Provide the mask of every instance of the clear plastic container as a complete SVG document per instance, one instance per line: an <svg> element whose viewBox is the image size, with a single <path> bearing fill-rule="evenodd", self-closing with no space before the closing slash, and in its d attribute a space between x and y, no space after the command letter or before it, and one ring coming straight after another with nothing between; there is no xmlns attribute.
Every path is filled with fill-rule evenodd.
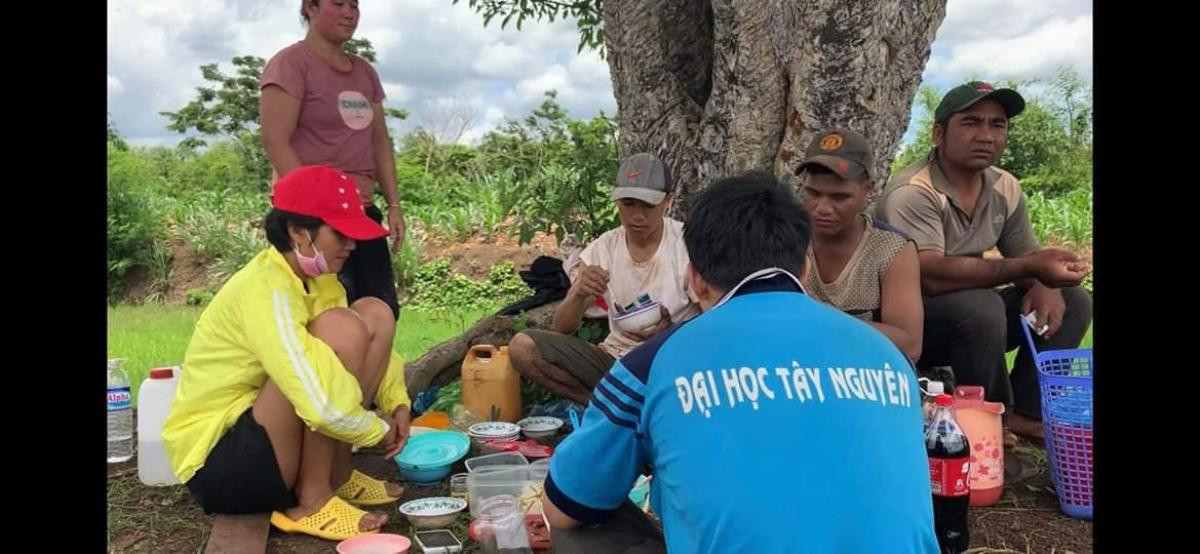
<svg viewBox="0 0 1200 554"><path fill-rule="evenodd" d="M530 463L529 468L531 475L538 479L543 480L548 473L549 469L550 458L543 458L543 459Z"/></svg>
<svg viewBox="0 0 1200 554"><path fill-rule="evenodd" d="M469 495L468 480L469 474L465 473L451 475L450 482L450 490L451 496L465 501L469 501Z"/></svg>
<svg viewBox="0 0 1200 554"><path fill-rule="evenodd" d="M487 554L533 554L525 524L525 515L516 498L510 495L497 495L484 502L477 517L475 525L480 552Z"/></svg>
<svg viewBox="0 0 1200 554"><path fill-rule="evenodd" d="M468 475L468 501L470 516L478 517L480 508L486 500L499 495L508 495L516 498L525 513L541 513L541 498L549 464L549 459L526 465L482 467Z"/></svg>
<svg viewBox="0 0 1200 554"><path fill-rule="evenodd" d="M522 454L518 452L511 452L507 451L469 458L464 462L468 473L472 473L484 467L507 467L528 466L530 461Z"/></svg>

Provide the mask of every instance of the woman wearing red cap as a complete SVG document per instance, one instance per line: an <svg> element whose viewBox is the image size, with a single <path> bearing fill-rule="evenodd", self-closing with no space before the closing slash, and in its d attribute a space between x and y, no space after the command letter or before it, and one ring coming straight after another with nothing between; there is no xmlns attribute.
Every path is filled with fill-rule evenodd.
<svg viewBox="0 0 1200 554"><path fill-rule="evenodd" d="M262 71L260 116L263 145L277 176L282 176L299 166L324 164L345 172L353 179L358 200L364 205L367 216L382 224L385 216L374 204L376 182L387 203L386 225L393 239L393 250L402 244L405 232L404 215L398 199L394 154L386 125L382 102L385 96L378 74L364 58L345 52L344 44L352 38L360 18L357 0L301 0L300 13L308 28L305 38L282 49L269 60ZM378 297L391 308L394 322L399 314L394 274L385 236L362 241L338 271L350 303L365 297Z"/></svg>
<svg viewBox="0 0 1200 554"><path fill-rule="evenodd" d="M366 217L351 176L325 166L309 166L296 169L277 182L264 226L271 247L261 252L224 285L201 315L186 352L184 370L162 435L174 470L207 513L258 513L272 510L271 524L287 532L301 532L334 540L377 531L387 520L386 514L357 509L396 501L404 491L398 485L377 480L350 468L351 446L381 446L387 459L398 454L406 442L409 426L409 401L403 376L403 361L391 350L393 322L390 311L378 298L364 298L350 304L336 274L359 241L383 237L388 231Z"/></svg>

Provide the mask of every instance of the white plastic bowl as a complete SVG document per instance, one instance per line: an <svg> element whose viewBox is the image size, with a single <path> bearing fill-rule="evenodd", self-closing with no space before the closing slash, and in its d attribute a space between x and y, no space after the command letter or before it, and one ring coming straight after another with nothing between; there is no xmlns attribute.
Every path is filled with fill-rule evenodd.
<svg viewBox="0 0 1200 554"><path fill-rule="evenodd" d="M406 502L400 506L399 510L410 522L416 529L434 529L447 527L454 523L458 516L467 506L467 502L462 499L451 497L429 497Z"/></svg>
<svg viewBox="0 0 1200 554"><path fill-rule="evenodd" d="M625 314L614 318L614 322L621 330L625 331L642 332L658 324L662 317L660 310L661 302L655 301L647 305Z"/></svg>
<svg viewBox="0 0 1200 554"><path fill-rule="evenodd" d="M536 439L545 438L555 435L564 424L563 420L559 418L547 416L535 416L522 419L516 423L521 429L521 431L526 437Z"/></svg>
<svg viewBox="0 0 1200 554"><path fill-rule="evenodd" d="M517 424L501 421L486 421L471 425L468 429L468 435L472 437L492 439L490 438L503 438L516 435L520 433L520 428Z"/></svg>

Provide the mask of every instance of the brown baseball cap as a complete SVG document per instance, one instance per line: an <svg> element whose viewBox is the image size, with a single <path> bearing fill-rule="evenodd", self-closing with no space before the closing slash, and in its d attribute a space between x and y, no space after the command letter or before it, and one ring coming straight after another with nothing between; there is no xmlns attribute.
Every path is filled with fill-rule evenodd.
<svg viewBox="0 0 1200 554"><path fill-rule="evenodd" d="M796 171L801 173L809 164L816 164L827 168L846 180L870 179L870 168L874 162L871 144L862 134L846 129L832 129L817 134L806 152L804 161Z"/></svg>

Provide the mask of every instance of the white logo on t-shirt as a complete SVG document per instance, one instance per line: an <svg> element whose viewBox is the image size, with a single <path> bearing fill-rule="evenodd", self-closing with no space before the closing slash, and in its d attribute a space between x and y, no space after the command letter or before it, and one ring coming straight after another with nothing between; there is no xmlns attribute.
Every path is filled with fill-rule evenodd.
<svg viewBox="0 0 1200 554"><path fill-rule="evenodd" d="M338 110L345 124L355 130L361 130L369 127L373 118L373 110L367 98L359 91L348 90L338 94Z"/></svg>

